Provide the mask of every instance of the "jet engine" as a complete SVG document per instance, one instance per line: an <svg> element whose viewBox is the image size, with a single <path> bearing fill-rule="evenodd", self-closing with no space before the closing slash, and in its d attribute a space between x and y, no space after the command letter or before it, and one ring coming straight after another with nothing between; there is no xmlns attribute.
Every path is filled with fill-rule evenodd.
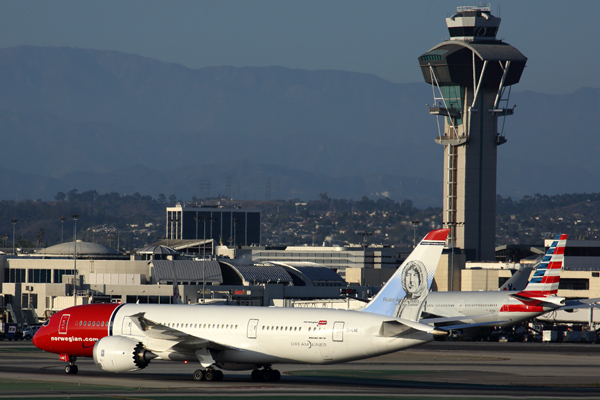
<svg viewBox="0 0 600 400"><path fill-rule="evenodd" d="M145 368L151 360L158 356L145 349L142 343L129 337L119 336L108 336L101 339L95 343L93 351L93 358L96 365L104 371L114 372L118 373L123 372L136 371Z"/></svg>

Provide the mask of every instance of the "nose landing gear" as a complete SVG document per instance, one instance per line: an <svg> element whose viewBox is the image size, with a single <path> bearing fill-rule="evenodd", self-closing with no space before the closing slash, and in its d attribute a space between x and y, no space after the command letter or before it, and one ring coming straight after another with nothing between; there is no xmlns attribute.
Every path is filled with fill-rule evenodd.
<svg viewBox="0 0 600 400"><path fill-rule="evenodd" d="M78 372L78 366L74 364L74 362L75 361L71 362L65 367L65 373L68 374L77 374Z"/></svg>
<svg viewBox="0 0 600 400"><path fill-rule="evenodd" d="M77 357L66 354L61 354L59 358L60 358L61 361L65 361L69 363L65 368L65 373L68 374L77 374L78 372L78 368L75 364Z"/></svg>

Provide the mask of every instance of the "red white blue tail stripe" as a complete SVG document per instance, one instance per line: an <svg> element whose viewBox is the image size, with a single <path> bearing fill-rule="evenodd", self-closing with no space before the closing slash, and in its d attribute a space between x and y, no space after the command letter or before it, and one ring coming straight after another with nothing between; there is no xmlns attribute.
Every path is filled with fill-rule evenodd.
<svg viewBox="0 0 600 400"><path fill-rule="evenodd" d="M564 265L564 252L567 238L567 234L561 234L556 237L534 274L525 290L529 296L541 296L556 295L559 287L560 275Z"/></svg>

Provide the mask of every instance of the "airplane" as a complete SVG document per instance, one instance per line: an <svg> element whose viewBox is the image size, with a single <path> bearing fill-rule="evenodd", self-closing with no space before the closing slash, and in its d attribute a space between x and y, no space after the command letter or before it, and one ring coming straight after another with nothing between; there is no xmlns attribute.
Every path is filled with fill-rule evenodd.
<svg viewBox="0 0 600 400"><path fill-rule="evenodd" d="M563 264L567 234L557 235L524 290L500 291L430 292L423 310L424 319L419 320L423 323L444 323L446 318L452 318L453 323L459 322L483 325L486 321L489 326L509 327L565 306L565 298L556 296Z"/></svg>
<svg viewBox="0 0 600 400"><path fill-rule="evenodd" d="M497 291L519 291L524 290L529 282L529 279L532 271L538 267L543 257L539 256L537 261L531 264L523 264Z"/></svg>
<svg viewBox="0 0 600 400"><path fill-rule="evenodd" d="M448 229L433 230L424 238L370 303L362 311L346 310L170 304L94 304L71 307L55 314L44 323L33 338L34 345L44 351L59 354L60 360L68 362L64 372L71 374L78 373L77 357L93 357L95 364L104 371L119 373L144 369L154 359L177 361L199 362L202 368L193 373L194 380L216 381L224 379L222 370L252 370L251 377L257 381L278 381L282 375L271 366L278 363L331 364L363 359L394 352L432 341L435 337L444 336L459 326L438 328L418 321L448 234Z"/></svg>

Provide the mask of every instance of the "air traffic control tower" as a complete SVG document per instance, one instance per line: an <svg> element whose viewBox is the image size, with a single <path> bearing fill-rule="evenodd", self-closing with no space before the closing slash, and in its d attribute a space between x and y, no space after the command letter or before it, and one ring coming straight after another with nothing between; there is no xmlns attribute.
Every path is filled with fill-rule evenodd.
<svg viewBox="0 0 600 400"><path fill-rule="evenodd" d="M449 243L464 252L467 261L478 261L495 260L495 220L497 147L507 141L504 135L504 118L513 114L513 108L508 107L511 86L519 82L527 60L523 54L512 46L496 38L501 19L492 15L489 7L467 7L457 7L457 13L446 19L451 39L437 45L418 58L425 81L432 85L434 101L429 108L430 114L438 116L438 135L436 142L444 146L444 195L443 214L444 225L450 229Z"/></svg>

